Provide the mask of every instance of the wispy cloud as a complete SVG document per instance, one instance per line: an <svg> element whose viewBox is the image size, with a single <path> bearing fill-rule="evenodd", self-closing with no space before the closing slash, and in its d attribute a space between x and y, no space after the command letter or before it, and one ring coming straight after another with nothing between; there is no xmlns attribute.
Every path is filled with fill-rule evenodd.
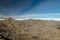
<svg viewBox="0 0 60 40"><path fill-rule="evenodd" d="M60 14L24 14L26 15L16 16L10 16L16 19L38 19L49 20L60 20Z"/></svg>
<svg viewBox="0 0 60 40"><path fill-rule="evenodd" d="M60 14L27 14L23 15L11 16L0 15L0 19L5 18L11 17L15 19L20 20L31 19L37 19L48 20L58 20L59 22L60 18Z"/></svg>
<svg viewBox="0 0 60 40"><path fill-rule="evenodd" d="M26 15L22 15L12 16L10 17L21 18L46 18L44 17L49 18L53 18L51 17L56 18L58 18L56 17L60 18L60 14L24 14Z"/></svg>

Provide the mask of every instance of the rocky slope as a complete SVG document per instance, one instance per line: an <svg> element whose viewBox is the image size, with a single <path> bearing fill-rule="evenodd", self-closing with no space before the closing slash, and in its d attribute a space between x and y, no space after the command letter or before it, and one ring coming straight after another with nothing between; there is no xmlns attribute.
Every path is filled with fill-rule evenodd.
<svg viewBox="0 0 60 40"><path fill-rule="evenodd" d="M3 21L0 22L0 40L60 40L60 22L58 21L54 21L50 20L52 21L44 20L29 20L17 21L11 18L10 18L8 19L7 19Z"/></svg>

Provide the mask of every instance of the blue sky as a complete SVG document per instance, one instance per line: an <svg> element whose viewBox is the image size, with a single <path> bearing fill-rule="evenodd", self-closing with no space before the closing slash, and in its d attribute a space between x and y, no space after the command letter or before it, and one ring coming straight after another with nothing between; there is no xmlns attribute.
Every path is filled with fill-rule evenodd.
<svg viewBox="0 0 60 40"><path fill-rule="evenodd" d="M26 14L26 17L30 17L33 18L31 17L35 18L60 18L60 0L0 0L0 15L4 16L2 17L7 16L13 16L17 18L18 17L19 18L20 17L21 19L21 16L24 16L24 18ZM49 15L44 15L47 14ZM42 17L41 15L42 13ZM58 15L57 16L57 14L58 14ZM31 16L31 15L32 15L33 16Z"/></svg>

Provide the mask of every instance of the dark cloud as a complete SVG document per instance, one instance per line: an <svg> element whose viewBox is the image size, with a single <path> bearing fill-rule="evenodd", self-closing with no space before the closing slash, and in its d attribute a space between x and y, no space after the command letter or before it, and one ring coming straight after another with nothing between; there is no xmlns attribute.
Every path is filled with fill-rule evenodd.
<svg viewBox="0 0 60 40"><path fill-rule="evenodd" d="M21 14L30 10L35 7L38 3L39 2L42 0L0 0L0 14L7 15L8 15L12 14L10 15L15 14Z"/></svg>

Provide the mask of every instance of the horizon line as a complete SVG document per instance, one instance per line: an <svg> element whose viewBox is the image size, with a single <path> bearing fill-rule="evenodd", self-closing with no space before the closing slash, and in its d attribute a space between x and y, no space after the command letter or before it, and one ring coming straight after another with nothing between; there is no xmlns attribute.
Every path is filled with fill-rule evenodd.
<svg viewBox="0 0 60 40"><path fill-rule="evenodd" d="M60 18L22 18L18 19L16 18L12 18L15 20L30 20L28 19L37 20L51 20L56 21L60 21ZM0 19L1 20L6 20L4 19Z"/></svg>

